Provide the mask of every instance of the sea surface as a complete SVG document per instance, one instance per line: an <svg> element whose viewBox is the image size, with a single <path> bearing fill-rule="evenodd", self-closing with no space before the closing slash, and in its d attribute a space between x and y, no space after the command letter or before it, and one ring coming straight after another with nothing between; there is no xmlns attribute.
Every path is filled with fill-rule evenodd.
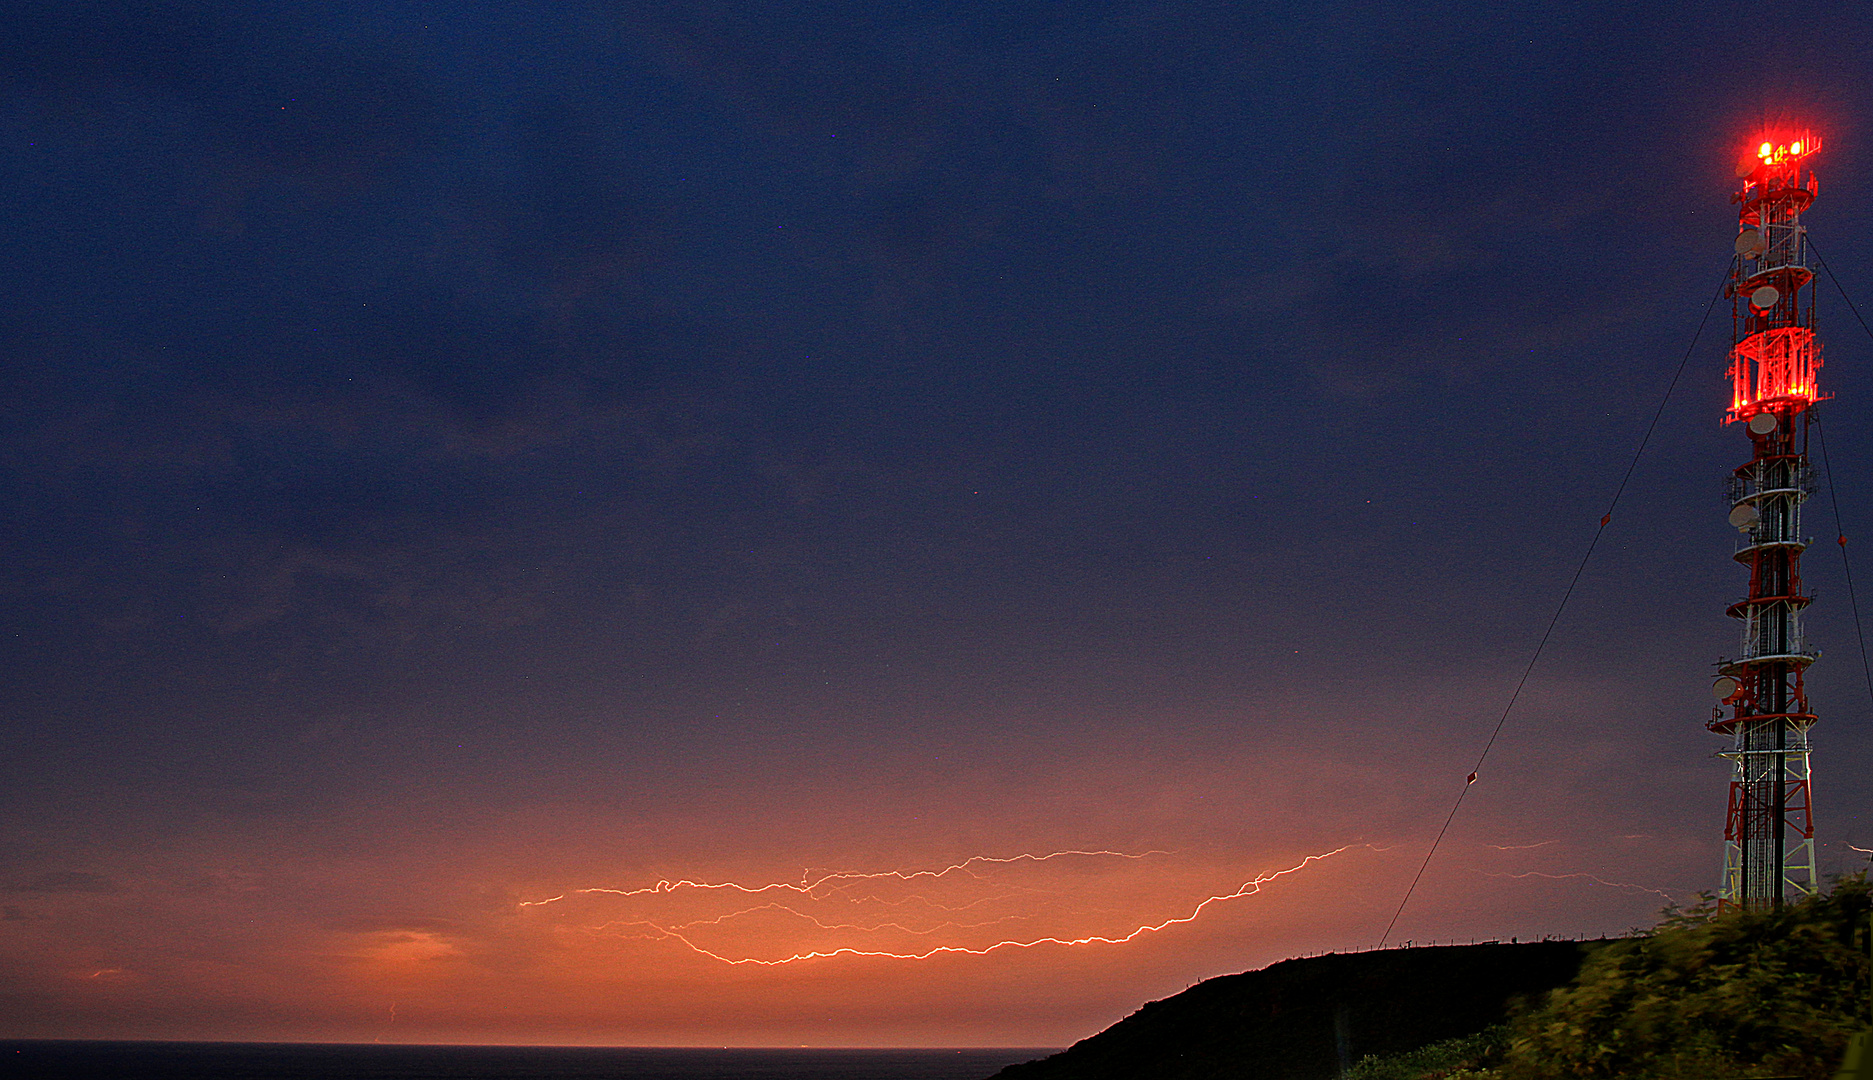
<svg viewBox="0 0 1873 1080"><path fill-rule="evenodd" d="M314 1080L620 1080L983 1080L1006 1065L1055 1053L1052 1049L866 1050L416 1046L388 1045L43 1041L0 1040L0 1076L53 1080L104 1077L144 1080Z"/></svg>

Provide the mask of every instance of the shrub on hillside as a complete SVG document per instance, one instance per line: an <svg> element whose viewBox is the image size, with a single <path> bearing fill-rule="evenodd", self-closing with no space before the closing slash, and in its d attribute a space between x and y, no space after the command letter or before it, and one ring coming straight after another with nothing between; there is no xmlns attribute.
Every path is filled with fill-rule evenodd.
<svg viewBox="0 0 1873 1080"><path fill-rule="evenodd" d="M1610 943L1588 958L1574 984L1552 992L1544 1006L1516 1020L1502 1071L1511 1080L1594 1077L1683 1077L1802 1076L1824 1080L1831 1075L1851 1033L1867 1025L1867 925L1870 893L1863 875L1838 882L1827 894L1774 911L1716 914L1708 903L1669 918L1652 933Z"/></svg>
<svg viewBox="0 0 1873 1080"><path fill-rule="evenodd" d="M1508 1044L1508 1026L1496 1025L1476 1034L1438 1042L1411 1051L1389 1056L1368 1056L1345 1073L1344 1080L1466 1080L1473 1077L1493 1077L1497 1075L1489 1067L1499 1063Z"/></svg>
<svg viewBox="0 0 1873 1080"><path fill-rule="evenodd" d="M1863 875L1839 881L1824 895L1776 911L1716 913L1709 902L1669 917L1650 933L1605 944L1588 957L1575 981L1511 1021L1506 1038L1486 1033L1360 1064L1348 1080L1576 1080L1586 1078L1641 1080L1722 1080L1751 1077L1795 1077L1825 1080L1832 1076L1851 1033L1868 1027L1868 937L1869 887Z"/></svg>

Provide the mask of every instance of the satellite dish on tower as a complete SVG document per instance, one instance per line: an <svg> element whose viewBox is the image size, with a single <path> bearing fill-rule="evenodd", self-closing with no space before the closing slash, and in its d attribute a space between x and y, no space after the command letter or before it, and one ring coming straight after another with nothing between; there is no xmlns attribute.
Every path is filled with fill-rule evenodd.
<svg viewBox="0 0 1873 1080"><path fill-rule="evenodd" d="M1729 522L1740 532L1747 532L1760 522L1760 511L1752 504L1742 504L1733 508L1728 518Z"/></svg>
<svg viewBox="0 0 1873 1080"><path fill-rule="evenodd" d="M1776 430L1778 422L1773 413L1759 412L1750 418L1748 425L1749 429L1753 434L1766 435Z"/></svg>
<svg viewBox="0 0 1873 1080"><path fill-rule="evenodd" d="M1735 254L1749 258L1753 258L1760 254L1766 248L1766 244L1760 231L1753 229L1745 229L1737 235L1735 242Z"/></svg>
<svg viewBox="0 0 1873 1080"><path fill-rule="evenodd" d="M1739 684L1736 679L1727 676L1716 679L1712 687L1713 694L1718 701L1728 700L1737 691Z"/></svg>
<svg viewBox="0 0 1873 1080"><path fill-rule="evenodd" d="M1764 285L1753 292L1750 297L1750 305L1759 310L1765 310L1774 306L1780 297L1780 292L1774 286Z"/></svg>
<svg viewBox="0 0 1873 1080"><path fill-rule="evenodd" d="M1736 177L1741 178L1749 176L1758 166L1758 158L1746 154L1738 160L1735 170Z"/></svg>

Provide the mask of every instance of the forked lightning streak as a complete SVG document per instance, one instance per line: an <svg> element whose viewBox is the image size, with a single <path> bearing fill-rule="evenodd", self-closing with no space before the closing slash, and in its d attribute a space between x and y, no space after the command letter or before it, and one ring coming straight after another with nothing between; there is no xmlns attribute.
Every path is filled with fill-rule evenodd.
<svg viewBox="0 0 1873 1080"><path fill-rule="evenodd" d="M1383 851L1372 844L1348 844L1307 856L1290 866L1260 874L1228 892L1214 894L1192 904L1184 914L1138 925L1125 934L1048 934L1025 938L1008 938L983 945L943 944L909 950L848 945L801 949L780 956L764 957L707 945L694 938L698 929L719 928L730 921L769 912L805 919L815 930L870 933L888 930L922 937L943 930L968 930L1010 921L1030 921L1042 915L1015 913L973 924L950 920L922 929L894 921L877 923L830 922L776 901L683 922L660 921L647 918L611 920L586 930L595 936L676 941L699 955L730 965L776 966L841 956L901 960L923 960L944 955L980 956L1000 951L1052 946L1120 945L1198 919L1210 906L1258 894L1268 885L1356 847ZM1024 863L1036 864L1070 855L1135 860L1170 852L1152 851L1137 853L1073 850L1040 855L1026 854L1010 857L976 856L937 870L870 872L841 871L791 882L750 885L728 882L664 881L637 889L581 888L543 900L521 902L521 908L538 908L577 896L613 898L652 897L669 898L680 892L728 891L747 895L783 892L818 901L855 899L835 896L845 884L886 880L897 882L937 881L958 873L973 881L990 881L975 869ZM957 910L923 897L914 897L938 910ZM962 907L979 906L980 898ZM863 899L890 903L874 896Z"/></svg>

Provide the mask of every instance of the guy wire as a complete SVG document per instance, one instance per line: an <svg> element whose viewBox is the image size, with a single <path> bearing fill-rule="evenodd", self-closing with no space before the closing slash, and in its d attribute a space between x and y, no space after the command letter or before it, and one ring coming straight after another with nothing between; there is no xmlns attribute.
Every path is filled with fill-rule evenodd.
<svg viewBox="0 0 1873 1080"><path fill-rule="evenodd" d="M1836 525L1837 545L1841 553L1845 578L1870 700L1873 701L1873 664L1869 663L1866 639L1857 604L1857 597L1851 572L1851 566L1832 468L1829 459L1824 428L1819 410L1811 410L1810 414L1818 436L1823 460L1823 470L1827 479L1831 507ZM1873 331L1812 240L1808 238L1807 246L1811 250L1850 311L1869 336L1873 339Z"/></svg>
<svg viewBox="0 0 1873 1080"><path fill-rule="evenodd" d="M1719 286L1707 303L1695 332L1644 434L1547 626L1456 799L1380 939L1379 946L1383 947L1424 875L1456 816L1470 788L1476 781L1485 760L1496 742L1570 599L1633 474L1692 355L1718 299L1722 297L1734 264L1727 264Z"/></svg>

